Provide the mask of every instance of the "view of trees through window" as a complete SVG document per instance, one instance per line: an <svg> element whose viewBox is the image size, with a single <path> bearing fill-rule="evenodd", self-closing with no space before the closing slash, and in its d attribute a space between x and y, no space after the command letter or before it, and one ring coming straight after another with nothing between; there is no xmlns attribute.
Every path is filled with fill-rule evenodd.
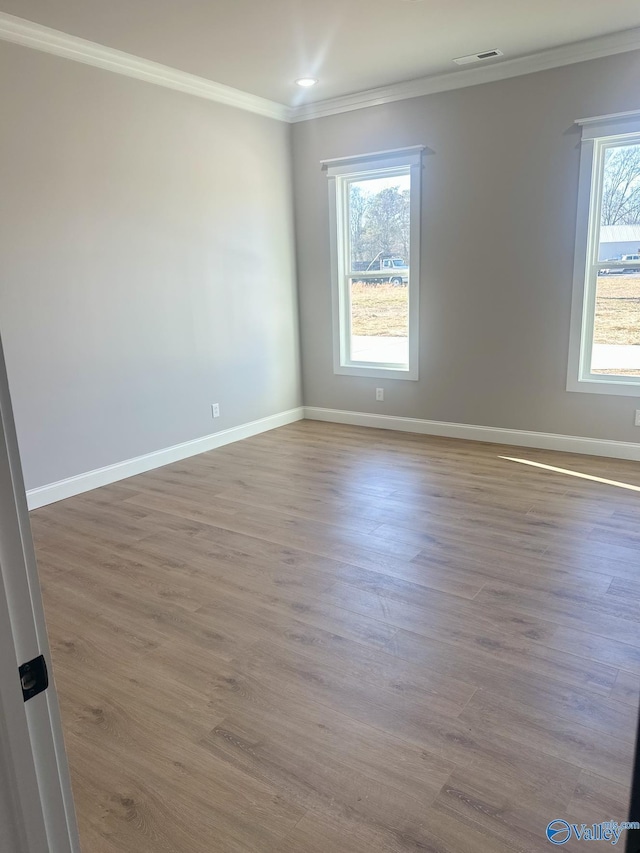
<svg viewBox="0 0 640 853"><path fill-rule="evenodd" d="M401 174L393 177L374 177L348 182L348 194L351 319L351 360L378 363L404 364L408 363L408 297L410 234L410 174Z"/></svg>
<svg viewBox="0 0 640 853"><path fill-rule="evenodd" d="M638 225L640 221L640 145L631 145L613 147L606 150L605 157L601 221L601 225Z"/></svg>
<svg viewBox="0 0 640 853"><path fill-rule="evenodd" d="M593 373L632 376L640 376L640 268L631 265L640 260L640 143L608 147L605 152L602 191L601 220L598 258L600 262L608 261L617 262L615 266L601 268L598 273L591 368ZM619 263L629 261L629 268Z"/></svg>
<svg viewBox="0 0 640 853"><path fill-rule="evenodd" d="M352 182L349 187L350 233L352 260L358 262L372 260L380 254L387 256L397 256L408 261L409 250L410 197L409 175L396 178L371 179L364 181Z"/></svg>

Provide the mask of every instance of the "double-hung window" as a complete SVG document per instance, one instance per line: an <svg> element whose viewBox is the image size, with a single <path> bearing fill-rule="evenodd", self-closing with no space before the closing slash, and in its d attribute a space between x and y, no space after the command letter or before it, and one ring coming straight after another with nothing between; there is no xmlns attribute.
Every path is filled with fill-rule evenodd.
<svg viewBox="0 0 640 853"><path fill-rule="evenodd" d="M569 362L567 389L573 391L640 396L640 112L581 120L582 134Z"/></svg>
<svg viewBox="0 0 640 853"><path fill-rule="evenodd" d="M418 379L418 322L421 164L423 147L410 148L323 162L329 181L329 197L333 302L334 371L340 374L386 378Z"/></svg>

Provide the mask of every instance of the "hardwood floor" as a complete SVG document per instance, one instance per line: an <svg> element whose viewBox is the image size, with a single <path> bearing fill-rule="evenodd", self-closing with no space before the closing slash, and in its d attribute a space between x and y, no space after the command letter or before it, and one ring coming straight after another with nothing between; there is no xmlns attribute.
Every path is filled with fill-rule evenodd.
<svg viewBox="0 0 640 853"><path fill-rule="evenodd" d="M436 853L511 853L549 850L545 827L555 817L589 825L605 819L625 820L632 765L640 669L640 492L501 459L507 455L640 487L640 467L635 463L386 432L305 421L34 511L32 518L84 853L361 853L413 851ZM563 849L577 851L585 845L571 841Z"/></svg>

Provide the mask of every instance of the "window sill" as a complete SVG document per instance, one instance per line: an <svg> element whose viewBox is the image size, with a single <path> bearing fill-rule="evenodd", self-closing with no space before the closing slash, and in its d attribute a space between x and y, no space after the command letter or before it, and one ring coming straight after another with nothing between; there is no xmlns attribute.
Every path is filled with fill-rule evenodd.
<svg viewBox="0 0 640 853"><path fill-rule="evenodd" d="M619 379L598 379L592 378L581 380L570 378L567 382L567 391L597 394L604 394L636 397L640 398L640 381L625 381L623 378Z"/></svg>
<svg viewBox="0 0 640 853"><path fill-rule="evenodd" d="M418 372L417 368L412 370L404 368L378 367L347 365L335 365L333 374L360 377L418 381Z"/></svg>

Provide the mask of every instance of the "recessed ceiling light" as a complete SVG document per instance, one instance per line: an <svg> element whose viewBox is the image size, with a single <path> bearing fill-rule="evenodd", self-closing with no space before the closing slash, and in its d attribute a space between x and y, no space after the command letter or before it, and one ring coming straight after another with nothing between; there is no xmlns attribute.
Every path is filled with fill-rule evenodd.
<svg viewBox="0 0 640 853"><path fill-rule="evenodd" d="M316 78L306 77L302 77L295 81L298 85L304 88L308 88L314 86L319 82Z"/></svg>

